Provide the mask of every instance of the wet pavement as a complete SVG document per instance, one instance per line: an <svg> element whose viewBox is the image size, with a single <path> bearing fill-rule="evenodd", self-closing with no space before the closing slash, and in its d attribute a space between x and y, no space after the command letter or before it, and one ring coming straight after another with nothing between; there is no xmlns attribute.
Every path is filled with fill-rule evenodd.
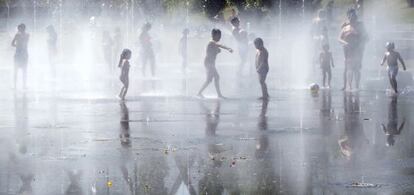
<svg viewBox="0 0 414 195"><path fill-rule="evenodd" d="M186 81L174 80L177 86L169 87L166 83L173 84L166 78L162 82L155 79L136 81L141 84L133 87L127 101L121 102L114 97L120 87L116 81L104 82L92 82L87 85L59 86L54 90L45 90L49 87L39 88L33 81L26 91L1 88L0 136L0 194L197 194L409 194L414 192L414 145L411 118L414 103L408 90L398 97L393 97L382 91L365 90L350 92L343 92L335 88L314 94L305 89L278 89L273 82L275 78L270 77L269 86L272 98L268 101L255 100L258 89L256 81L239 88L229 87L230 83L223 82L224 93L230 98L222 100L211 98L201 100L192 96L203 81L192 77ZM160 89L154 92L148 88ZM180 89L174 95L173 89ZM73 83L81 82L73 78ZM62 83L69 83L63 79Z"/></svg>

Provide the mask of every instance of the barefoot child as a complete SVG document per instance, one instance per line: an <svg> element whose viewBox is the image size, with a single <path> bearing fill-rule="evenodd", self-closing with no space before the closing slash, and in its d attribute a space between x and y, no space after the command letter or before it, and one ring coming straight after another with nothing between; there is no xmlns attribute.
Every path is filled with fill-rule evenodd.
<svg viewBox="0 0 414 195"><path fill-rule="evenodd" d="M333 59L332 54L329 50L329 45L327 44L325 44L322 46L323 50L320 54L319 61L320 59L320 66L322 70L323 82L323 87L326 87L325 83L326 79L328 76L327 87L330 88L331 78L331 66L334 67L334 63Z"/></svg>
<svg viewBox="0 0 414 195"><path fill-rule="evenodd" d="M266 100L270 97L267 90L267 86L265 82L269 69L268 60L268 52L266 48L265 49L263 41L261 38L257 38L254 40L254 44L257 50L256 59L255 66L256 64L256 70L259 76L259 81L261 86L262 92L262 96L260 99Z"/></svg>
<svg viewBox="0 0 414 195"><path fill-rule="evenodd" d="M218 29L213 29L211 33L212 37L212 40L208 43L206 52L206 56L204 62L204 64L206 68L207 77L198 94L199 97L203 97L202 93L205 89L211 82L214 79L215 86L218 97L223 98L225 98L224 97L221 92L220 88L219 79L219 75L215 65L216 58L218 54L221 51L220 48L227 50L232 53L233 51L231 48L221 45L217 42L219 42L221 38L221 31Z"/></svg>
<svg viewBox="0 0 414 195"><path fill-rule="evenodd" d="M384 57L381 63L381 67L386 61L388 66L387 68L388 70L388 74L391 86L396 94L398 93L397 86L397 82L396 77L398 73L398 61L400 61L403 67L404 71L406 70L406 67L404 62L402 58L399 53L394 50L395 48L395 44L392 42L387 42L386 47L387 51L384 56Z"/></svg>
<svg viewBox="0 0 414 195"><path fill-rule="evenodd" d="M188 49L187 51L188 45L188 39L189 29L185 28L182 33L182 36L179 43L179 52L182 58L182 70L184 74L187 67L187 57Z"/></svg>
<svg viewBox="0 0 414 195"><path fill-rule="evenodd" d="M129 60L131 57L131 51L128 49L124 49L121 54L119 62L118 67L121 68L121 72L120 79L123 84L123 86L119 94L119 98L122 100L125 100L125 97L128 90L129 84L129 71L130 67Z"/></svg>

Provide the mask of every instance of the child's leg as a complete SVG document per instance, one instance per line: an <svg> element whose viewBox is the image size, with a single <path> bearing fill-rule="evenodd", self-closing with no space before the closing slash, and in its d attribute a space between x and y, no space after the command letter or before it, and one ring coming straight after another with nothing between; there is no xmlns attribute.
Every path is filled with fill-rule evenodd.
<svg viewBox="0 0 414 195"><path fill-rule="evenodd" d="M125 86L123 86L120 91L119 95L117 96L120 98L122 98L122 96Z"/></svg>
<svg viewBox="0 0 414 195"><path fill-rule="evenodd" d="M153 52L151 51L149 55L149 61L151 68L151 73L154 78L155 74L155 56Z"/></svg>
<svg viewBox="0 0 414 195"><path fill-rule="evenodd" d="M331 83L332 73L330 68L327 72L328 76L328 87L332 86L331 85Z"/></svg>
<svg viewBox="0 0 414 195"><path fill-rule="evenodd" d="M27 82L27 67L23 67L22 70L22 76L23 80L22 78L23 82L23 88L26 89L27 85L26 86Z"/></svg>
<svg viewBox="0 0 414 195"><path fill-rule="evenodd" d="M267 73L262 73L260 74L259 75L259 81L261 86L262 92L262 97L264 98L268 98L269 96L266 83L265 82L267 75Z"/></svg>
<svg viewBox="0 0 414 195"><path fill-rule="evenodd" d="M147 54L143 53L142 56L142 67L143 65L142 70L142 74L144 77L146 73L146 69L148 58Z"/></svg>
<svg viewBox="0 0 414 195"><path fill-rule="evenodd" d="M353 71L352 70L348 70L347 73L347 78L346 78L348 82L349 83L347 83L350 89L352 89L353 75Z"/></svg>
<svg viewBox="0 0 414 195"><path fill-rule="evenodd" d="M325 86L326 76L326 72L325 69L322 69L322 84L324 88Z"/></svg>
<svg viewBox="0 0 414 195"><path fill-rule="evenodd" d="M213 75L215 87L217 94L219 97L223 97L222 92L221 94L220 83L220 77L216 69L214 67Z"/></svg>
<svg viewBox="0 0 414 195"><path fill-rule="evenodd" d="M16 89L17 85L17 79L18 69L16 65L14 68L14 89Z"/></svg>
<svg viewBox="0 0 414 195"><path fill-rule="evenodd" d="M398 93L397 86L397 79L396 81L397 71L399 70L393 69L392 69L389 71L390 83L395 93Z"/></svg>
<svg viewBox="0 0 414 195"><path fill-rule="evenodd" d="M345 90L346 89L348 73L347 66L346 62L347 63L345 60L345 68L343 76L343 80L344 86L342 90Z"/></svg>
<svg viewBox="0 0 414 195"><path fill-rule="evenodd" d="M203 84L198 93L199 96L202 96L202 93L205 89L211 82L213 78L213 75L211 74L211 70L207 70L207 75L206 80Z"/></svg>
<svg viewBox="0 0 414 195"><path fill-rule="evenodd" d="M129 86L129 82L127 82L124 87L123 94L122 95L122 99L125 99L125 97L128 91Z"/></svg>
<svg viewBox="0 0 414 195"><path fill-rule="evenodd" d="M361 74L359 68L357 71L356 69L354 73L356 84L356 88L359 89L360 81Z"/></svg>

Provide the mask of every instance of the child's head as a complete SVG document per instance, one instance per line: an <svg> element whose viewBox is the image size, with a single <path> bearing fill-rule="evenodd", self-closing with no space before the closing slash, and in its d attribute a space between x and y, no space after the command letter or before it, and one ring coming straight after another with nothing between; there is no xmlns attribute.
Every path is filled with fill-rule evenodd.
<svg viewBox="0 0 414 195"><path fill-rule="evenodd" d="M357 21L358 17L357 16L356 10L352 8L348 10L347 13L347 17L349 21L349 22L353 22Z"/></svg>
<svg viewBox="0 0 414 195"><path fill-rule="evenodd" d="M182 31L183 36L187 36L189 34L189 30L190 29L186 28Z"/></svg>
<svg viewBox="0 0 414 195"><path fill-rule="evenodd" d="M129 60L131 57L131 52L132 54L131 50L128 49L124 49L121 54L121 59L124 59Z"/></svg>
<svg viewBox="0 0 414 195"><path fill-rule="evenodd" d="M328 44L324 44L322 47L323 51L329 51L330 48Z"/></svg>
<svg viewBox="0 0 414 195"><path fill-rule="evenodd" d="M212 39L217 42L220 41L221 37L221 33L220 29L213 29L211 33Z"/></svg>
<svg viewBox="0 0 414 195"><path fill-rule="evenodd" d="M22 23L20 24L19 24L17 28L19 32L25 32L26 26L26 25Z"/></svg>
<svg viewBox="0 0 414 195"><path fill-rule="evenodd" d="M122 65L123 60L129 60L131 57L131 50L127 49L124 49L121 54L120 57L120 58L119 62L118 67L121 67Z"/></svg>
<svg viewBox="0 0 414 195"><path fill-rule="evenodd" d="M386 49L389 51L391 51L395 49L395 44L392 42L387 42L386 45Z"/></svg>
<svg viewBox="0 0 414 195"><path fill-rule="evenodd" d="M143 31L149 31L152 27L151 23L147 22L143 25L143 29L142 27Z"/></svg>
<svg viewBox="0 0 414 195"><path fill-rule="evenodd" d="M264 47L264 44L262 39L261 38L257 38L254 40L254 44L256 48L256 49L260 49Z"/></svg>
<svg viewBox="0 0 414 195"><path fill-rule="evenodd" d="M231 21L230 21L233 26L235 27L239 27L240 23L240 21L237 17L233 17L235 18L231 19Z"/></svg>

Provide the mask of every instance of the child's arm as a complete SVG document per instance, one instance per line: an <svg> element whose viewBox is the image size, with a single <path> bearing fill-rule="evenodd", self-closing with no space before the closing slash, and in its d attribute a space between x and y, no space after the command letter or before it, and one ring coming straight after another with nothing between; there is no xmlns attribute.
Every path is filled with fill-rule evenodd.
<svg viewBox="0 0 414 195"><path fill-rule="evenodd" d="M216 43L216 45L220 48L227 50L231 53L234 51L230 48L226 46Z"/></svg>
<svg viewBox="0 0 414 195"><path fill-rule="evenodd" d="M339 39L339 42L345 45L348 45L348 42L344 40L344 32L342 31L340 35L338 41Z"/></svg>
<svg viewBox="0 0 414 195"><path fill-rule="evenodd" d="M405 123L405 119L404 119L398 130L398 133L396 134L400 134L402 130L404 127Z"/></svg>
<svg viewBox="0 0 414 195"><path fill-rule="evenodd" d="M16 34L11 43L12 46L15 47L16 47L16 44L17 34Z"/></svg>
<svg viewBox="0 0 414 195"><path fill-rule="evenodd" d="M387 133L387 132L386 128L384 124L381 124L382 130L385 132L383 133Z"/></svg>
<svg viewBox="0 0 414 195"><path fill-rule="evenodd" d="M382 60L380 65L383 66L386 60L387 56L386 54L385 54Z"/></svg>
<svg viewBox="0 0 414 195"><path fill-rule="evenodd" d="M398 54L398 58L401 63L405 72L406 68L404 61L399 53Z"/></svg>
<svg viewBox="0 0 414 195"><path fill-rule="evenodd" d="M333 56L331 52L330 55L330 59L332 67L335 67L334 64Z"/></svg>

